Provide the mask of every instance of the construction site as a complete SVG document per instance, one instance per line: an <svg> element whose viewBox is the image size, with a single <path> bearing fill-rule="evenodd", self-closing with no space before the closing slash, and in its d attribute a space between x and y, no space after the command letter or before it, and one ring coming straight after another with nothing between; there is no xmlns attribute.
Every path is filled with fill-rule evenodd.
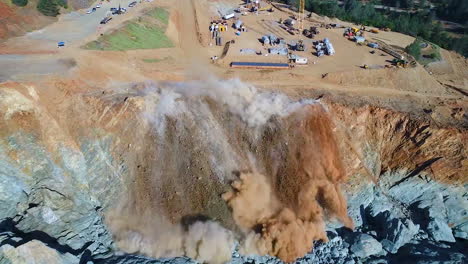
<svg viewBox="0 0 468 264"><path fill-rule="evenodd" d="M43 17L31 8L32 3L19 7L0 0L0 11L5 10L4 26L0 26L0 79L0 263L185 263L347 263L467 263L468 221L466 217L468 205L468 59L457 53L440 48L440 59L423 64L404 51L416 38L387 29L355 24L305 11L305 1L298 0L296 6L263 0L166 0L81 2L70 0L70 7L55 18ZM428 54L431 43L423 43ZM27 13L31 20L22 19Z"/></svg>
<svg viewBox="0 0 468 264"><path fill-rule="evenodd" d="M375 28L358 27L349 23L328 21L313 18L312 14L304 10L304 1L299 1L299 9L295 13L291 7L264 1L248 1L237 6L233 5L221 5L217 11L219 15L212 20L209 27L211 38L204 46L221 46L221 50L210 49L210 53L214 54L211 60L221 66L225 66L236 60L247 62L277 63L275 62L289 63L291 68L299 65L303 66L311 64L323 70L307 69L307 71L325 74L323 66L332 65L336 68L332 71L355 70L354 67L359 66L364 69L397 68L404 68L416 66L414 59L403 51L405 42L399 47L395 47L384 41L387 32L380 34L380 30ZM360 54L353 59L345 54ZM334 42L340 52L336 52L333 44ZM322 58L325 54L331 58Z"/></svg>

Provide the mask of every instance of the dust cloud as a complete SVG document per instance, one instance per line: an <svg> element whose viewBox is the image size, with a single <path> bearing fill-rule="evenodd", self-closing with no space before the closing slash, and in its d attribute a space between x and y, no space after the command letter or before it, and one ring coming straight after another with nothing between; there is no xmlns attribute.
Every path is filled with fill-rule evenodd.
<svg viewBox="0 0 468 264"><path fill-rule="evenodd" d="M223 263L229 261L234 246L238 240L240 253L277 256L288 263L312 250L313 240L327 240L324 221L334 218L340 220L346 227L352 227L353 223L347 214L347 205L339 187L346 179L333 130L333 125L327 111L319 102L312 100L295 101L282 94L261 92L254 87L237 80L219 80L210 76L204 79L182 83L147 83L143 90L144 98L143 117L150 125L152 145L144 155L151 156L148 173L135 176L134 184L128 187L128 197L123 197L120 207L106 214L106 220L118 247L125 252L142 254L153 257L172 257L184 255L205 263ZM226 193L226 184L236 178L231 172L239 170L243 171L231 185L233 190ZM197 219L184 222L184 216L205 215L207 219ZM225 226L233 230L240 228L242 232L229 231ZM209 219L218 219L219 223Z"/></svg>
<svg viewBox="0 0 468 264"><path fill-rule="evenodd" d="M198 98L207 97L215 101L228 107L229 111L233 114L238 116L251 127L259 127L263 125L274 115L282 117L287 116L299 109L304 105L317 103L317 101L309 99L297 101L293 101L285 95L277 93L260 92L253 86L243 82L238 79L221 80L212 76L208 76L202 80L179 83L165 83L161 84L151 83L146 84L147 99L146 102L147 108L146 113L146 117L157 125L161 125L164 116L176 116L188 111L187 102L186 98Z"/></svg>
<svg viewBox="0 0 468 264"><path fill-rule="evenodd" d="M340 190L339 184L345 180L345 174L340 159L330 120L321 106L308 106L305 118L293 132L293 137L297 137L296 143L289 145L289 154L277 170L277 175L269 178L276 179L273 188L265 176L257 172L240 174L239 180L232 182L232 191L225 193L223 197L232 209L234 219L239 226L243 228L246 235L241 250L245 254L267 254L276 256L286 262L291 262L309 252L312 248L312 241L322 240L327 241L324 221L329 217L338 218L346 227L353 228L352 219L347 214L346 201Z"/></svg>
<svg viewBox="0 0 468 264"><path fill-rule="evenodd" d="M162 216L154 212L139 213L129 207L120 206L109 211L106 215L106 224L112 230L117 247L127 253L140 254L156 258L169 258L182 256L186 256L196 260L202 263L209 263L218 264L225 263L230 260L234 246L235 241L232 232L224 228L218 223L211 221L195 221L186 225L181 224L174 224L170 222Z"/></svg>

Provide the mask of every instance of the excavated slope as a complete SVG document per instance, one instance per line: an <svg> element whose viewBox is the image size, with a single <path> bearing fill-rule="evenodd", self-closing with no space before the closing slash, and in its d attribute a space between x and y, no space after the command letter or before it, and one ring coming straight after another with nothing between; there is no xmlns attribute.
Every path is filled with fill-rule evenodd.
<svg viewBox="0 0 468 264"><path fill-rule="evenodd" d="M463 261L468 229L466 217L467 131L456 127L438 127L428 122L411 118L408 114L372 107L351 108L343 105L312 100L294 101L282 94L258 92L255 88L235 80L221 81L209 79L203 82L128 85L101 92L86 92L80 83L75 85L74 96L65 96L53 87L38 88L27 84L3 83L0 92L0 220L0 260L13 262L38 257L34 250L50 250L48 263L77 263L81 260L99 260L109 263L130 263L143 259L130 255L113 255L116 250L152 257L175 257L183 255L202 261L221 263L231 258L249 261L249 257L231 254L235 239L241 243L236 250L243 254L274 255L285 261L292 261L313 249L306 241L331 239L301 260L319 263L380 260L390 261L413 255L424 262L429 251L436 252L432 259Z"/></svg>

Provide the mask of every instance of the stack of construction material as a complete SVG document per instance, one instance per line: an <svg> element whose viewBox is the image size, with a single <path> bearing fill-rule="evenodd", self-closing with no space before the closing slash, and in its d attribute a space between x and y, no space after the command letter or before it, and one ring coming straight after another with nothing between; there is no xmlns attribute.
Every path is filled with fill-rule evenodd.
<svg viewBox="0 0 468 264"><path fill-rule="evenodd" d="M273 45L280 44L281 41L280 40L277 36L273 34L268 34L270 35L266 35L262 36L262 43L265 44L269 44Z"/></svg>
<svg viewBox="0 0 468 264"><path fill-rule="evenodd" d="M328 55L331 55L335 54L335 51L332 44L329 40L330 39L326 38L323 41L324 45L325 43L326 50Z"/></svg>
<svg viewBox="0 0 468 264"><path fill-rule="evenodd" d="M242 27L243 23L241 20L237 20L234 24L235 29L240 29Z"/></svg>
<svg viewBox="0 0 468 264"><path fill-rule="evenodd" d="M315 46L315 48L317 52L317 56L320 57L325 55L324 49L325 49L324 43L322 42L318 42Z"/></svg>
<svg viewBox="0 0 468 264"><path fill-rule="evenodd" d="M354 39L356 43L365 43L365 39L366 41L365 37L359 36L355 36Z"/></svg>
<svg viewBox="0 0 468 264"><path fill-rule="evenodd" d="M278 37L276 35L272 34L271 34L268 36L270 40L271 45L272 44L273 45L278 43Z"/></svg>
<svg viewBox="0 0 468 264"><path fill-rule="evenodd" d="M284 55L284 56L288 55L288 48L284 47L278 47L276 48L269 48L269 53L275 55Z"/></svg>
<svg viewBox="0 0 468 264"><path fill-rule="evenodd" d="M248 49L248 48L246 49L240 49L240 53L244 55L254 55L256 54L256 50L252 49Z"/></svg>

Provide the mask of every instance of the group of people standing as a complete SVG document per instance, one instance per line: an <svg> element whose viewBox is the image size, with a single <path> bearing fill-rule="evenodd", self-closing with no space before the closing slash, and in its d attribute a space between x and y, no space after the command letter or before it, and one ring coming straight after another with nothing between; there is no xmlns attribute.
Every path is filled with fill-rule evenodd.
<svg viewBox="0 0 468 264"><path fill-rule="evenodd" d="M226 32L228 28L228 25L226 21L222 21L224 22L212 22L210 26L210 31L213 39L217 37L218 37L220 32Z"/></svg>

